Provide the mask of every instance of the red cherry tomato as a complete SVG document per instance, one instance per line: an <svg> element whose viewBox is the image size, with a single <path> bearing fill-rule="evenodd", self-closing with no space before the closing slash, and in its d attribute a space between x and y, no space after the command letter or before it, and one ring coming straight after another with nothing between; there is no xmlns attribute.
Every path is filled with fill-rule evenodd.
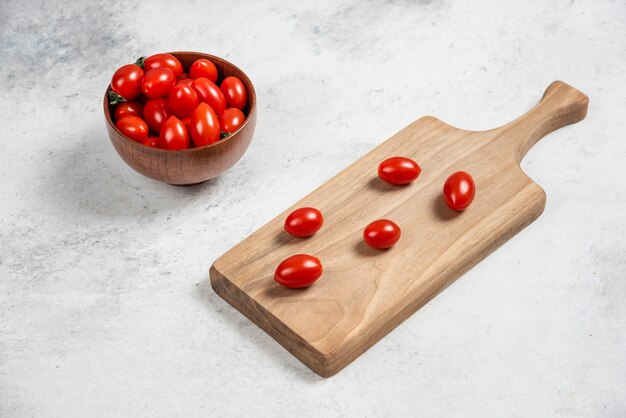
<svg viewBox="0 0 626 418"><path fill-rule="evenodd" d="M363 236L366 243L371 246L378 249L384 249L389 248L396 244L400 238L401 234L401 231L398 225L391 221L386 219L380 219L371 223L364 229Z"/></svg>
<svg viewBox="0 0 626 418"><path fill-rule="evenodd" d="M158 98L167 96L175 85L175 77L173 72L168 68L155 68L146 72L143 78L142 85L142 90L143 94L150 98Z"/></svg>
<svg viewBox="0 0 626 418"><path fill-rule="evenodd" d="M174 116L171 116L162 126L157 144L159 148L162 148L172 150L180 150L189 148L190 144L189 136L183 122Z"/></svg>
<svg viewBox="0 0 626 418"><path fill-rule="evenodd" d="M135 100L141 93L141 89L142 79L144 75L144 70L136 64L128 64L119 68L114 74L111 81L111 90L127 101ZM125 100L119 100L118 98L117 102L122 102Z"/></svg>
<svg viewBox="0 0 626 418"><path fill-rule="evenodd" d="M179 83L173 87L169 95L169 103L173 113L180 118L185 118L190 116L199 104L199 100L197 94L193 88L185 83Z"/></svg>
<svg viewBox="0 0 626 418"><path fill-rule="evenodd" d="M170 54L163 53L159 53L148 57L144 59L144 69L147 73L150 70L157 68L169 68L173 72L175 77L180 77L183 73L183 68L181 63L177 58Z"/></svg>
<svg viewBox="0 0 626 418"><path fill-rule="evenodd" d="M463 171L458 171L448 177L443 188L443 196L446 203L451 209L458 211L462 211L468 207L473 201L475 194L475 184L471 175Z"/></svg>
<svg viewBox="0 0 626 418"><path fill-rule="evenodd" d="M229 76L224 79L221 84L220 88L225 97L228 108L232 107L240 109L243 109L247 102L247 91L242 81L238 78L233 76Z"/></svg>
<svg viewBox="0 0 626 418"><path fill-rule="evenodd" d="M147 138L149 132L148 127L145 121L139 117L135 116L127 116L117 121L116 126L124 135L133 140L140 142Z"/></svg>
<svg viewBox="0 0 626 418"><path fill-rule="evenodd" d="M297 237L308 237L316 233L323 225L323 217L321 213L318 209L310 207L304 207L295 210L287 217L284 224L284 228L286 232Z"/></svg>
<svg viewBox="0 0 626 418"><path fill-rule="evenodd" d="M409 184L417 178L421 172L421 168L416 162L411 159L403 157L392 157L381 162L378 168L378 174L381 179L393 185L402 185Z"/></svg>
<svg viewBox="0 0 626 418"><path fill-rule="evenodd" d="M141 142L142 144L143 145L151 147L157 147L157 142L159 138L157 137L149 137L147 138Z"/></svg>
<svg viewBox="0 0 626 418"><path fill-rule="evenodd" d="M207 78L214 83L217 81L218 76L218 72L216 67L210 60L206 59L198 59L190 66L189 74L192 79L203 77Z"/></svg>
<svg viewBox="0 0 626 418"><path fill-rule="evenodd" d="M118 104L115 108L113 118L115 122L126 116L136 116L141 117L143 113L143 104L138 101L130 101L128 102L123 102Z"/></svg>
<svg viewBox="0 0 626 418"><path fill-rule="evenodd" d="M286 259L278 265L275 271L274 280L283 286L291 288L303 288L309 286L322 276L323 269L320 260L310 255L304 254L296 254Z"/></svg>
<svg viewBox="0 0 626 418"><path fill-rule="evenodd" d="M192 115L189 127L194 145L198 147L211 144L218 141L220 138L220 130L218 118L212 108L207 103L200 103L194 111Z"/></svg>
<svg viewBox="0 0 626 418"><path fill-rule="evenodd" d="M192 86L194 80L190 78L186 78L184 79L180 79L178 80L176 85L185 85Z"/></svg>
<svg viewBox="0 0 626 418"><path fill-rule="evenodd" d="M223 113L219 115L219 121L221 129L224 132L231 133L237 130L243 123L245 119L245 115L237 108L229 108L225 109Z"/></svg>
<svg viewBox="0 0 626 418"><path fill-rule="evenodd" d="M226 100L221 90L210 80L204 77L201 77L194 80L192 86L198 95L200 101L207 103L212 108L216 114L221 114L226 108Z"/></svg>
<svg viewBox="0 0 626 418"><path fill-rule="evenodd" d="M172 116L172 111L167 100L162 98L158 99L150 99L145 103L143 111L143 117L151 130L158 134L161 130L162 124Z"/></svg>

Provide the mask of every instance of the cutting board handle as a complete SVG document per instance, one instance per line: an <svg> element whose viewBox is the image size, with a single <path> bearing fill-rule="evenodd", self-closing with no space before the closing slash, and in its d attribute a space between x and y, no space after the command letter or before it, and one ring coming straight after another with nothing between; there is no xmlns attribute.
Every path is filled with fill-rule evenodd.
<svg viewBox="0 0 626 418"><path fill-rule="evenodd" d="M585 118L588 106L588 97L582 92L561 81L554 81L546 90L540 102L531 110L516 120L501 128L507 130L515 130L516 135L511 135L518 140L513 144L518 161L522 159L533 145L546 135L564 126L575 123Z"/></svg>

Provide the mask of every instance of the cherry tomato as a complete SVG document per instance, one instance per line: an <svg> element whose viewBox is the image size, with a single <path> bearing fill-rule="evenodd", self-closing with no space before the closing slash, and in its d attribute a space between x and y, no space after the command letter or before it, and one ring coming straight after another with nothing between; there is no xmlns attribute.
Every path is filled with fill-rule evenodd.
<svg viewBox="0 0 626 418"><path fill-rule="evenodd" d="M158 134L161 130L162 124L172 116L172 111L167 100L162 98L158 99L150 99L145 103L143 111L143 117L151 130Z"/></svg>
<svg viewBox="0 0 626 418"><path fill-rule="evenodd" d="M147 138L149 132L148 127L145 121L139 117L135 116L127 116L117 121L116 126L124 135L133 140L140 142Z"/></svg>
<svg viewBox="0 0 626 418"><path fill-rule="evenodd" d="M158 141L157 142L158 147L171 150L180 150L189 148L190 144L189 136L185 127L182 121L174 116L171 116L162 126Z"/></svg>
<svg viewBox="0 0 626 418"><path fill-rule="evenodd" d="M446 203L451 209L458 211L462 211L468 207L473 201L475 194L475 184L471 175L463 171L458 171L448 177L443 188L443 196Z"/></svg>
<svg viewBox="0 0 626 418"><path fill-rule="evenodd" d="M141 142L143 145L151 147L157 147L157 142L159 138L157 137L149 137L147 138Z"/></svg>
<svg viewBox="0 0 626 418"><path fill-rule="evenodd" d="M308 237L316 233L323 225L323 217L321 213L318 209L310 207L304 207L294 210L286 219L284 225L284 230L290 234L299 237Z"/></svg>
<svg viewBox="0 0 626 418"><path fill-rule="evenodd" d="M245 119L245 115L237 108L229 108L225 109L223 113L219 115L219 121L221 129L224 132L231 133L237 130L243 123Z"/></svg>
<svg viewBox="0 0 626 418"><path fill-rule="evenodd" d="M181 75L177 77L177 82L184 80L186 80L190 78L188 73L182 73Z"/></svg>
<svg viewBox="0 0 626 418"><path fill-rule="evenodd" d="M226 108L226 100L221 90L210 80L204 77L201 77L194 80L192 86L198 95L200 101L207 103L212 108L216 114L221 114Z"/></svg>
<svg viewBox="0 0 626 418"><path fill-rule="evenodd" d="M167 96L175 85L175 77L173 72L168 68L155 68L146 72L143 78L142 85L142 90L143 94L150 98L158 98Z"/></svg>
<svg viewBox="0 0 626 418"><path fill-rule="evenodd" d="M190 78L187 78L183 79L179 79L176 84L177 85L185 85L192 86L194 80Z"/></svg>
<svg viewBox="0 0 626 418"><path fill-rule="evenodd" d="M380 219L371 223L364 229L363 236L366 243L371 246L378 249L384 249L389 248L396 244L400 238L401 234L401 231L398 225L391 221L386 219Z"/></svg>
<svg viewBox="0 0 626 418"><path fill-rule="evenodd" d="M381 179L393 185L403 185L408 184L415 180L421 173L421 168L416 162L411 159L403 157L392 157L381 162L378 168L378 174Z"/></svg>
<svg viewBox="0 0 626 418"><path fill-rule="evenodd" d="M163 53L159 53L148 57L144 59L143 63L145 72L157 68L169 68L173 72L175 77L180 77L183 73L183 68L181 63L177 58L170 54Z"/></svg>
<svg viewBox="0 0 626 418"><path fill-rule="evenodd" d="M192 114L189 128L194 145L198 147L211 144L218 141L220 138L220 130L218 118L212 108L207 103L200 103Z"/></svg>
<svg viewBox="0 0 626 418"><path fill-rule="evenodd" d="M173 113L180 118L185 118L190 116L199 104L199 100L197 94L193 88L185 83L179 83L173 87L169 95L169 103Z"/></svg>
<svg viewBox="0 0 626 418"><path fill-rule="evenodd" d="M113 100L116 98L111 97L111 104L115 104L119 102L135 100L141 93L142 79L144 75L144 70L136 64L128 64L119 68L114 74L111 81L111 90L122 98L117 97L117 100Z"/></svg>
<svg viewBox="0 0 626 418"><path fill-rule="evenodd" d="M141 117L143 113L143 104L138 101L128 101L130 102L125 102L118 104L115 108L113 118L115 122L122 118L126 116L136 116Z"/></svg>
<svg viewBox="0 0 626 418"><path fill-rule="evenodd" d="M216 67L210 60L206 59L198 59L190 66L189 74L192 79L203 77L207 78L214 83L217 81L218 76L218 72Z"/></svg>
<svg viewBox="0 0 626 418"><path fill-rule="evenodd" d="M188 135L190 139L190 147L194 147L195 145L193 142L191 135L191 119L190 117L186 117L188 118L181 119L187 131Z"/></svg>
<svg viewBox="0 0 626 418"><path fill-rule="evenodd" d="M224 79L221 84L220 88L225 97L228 108L232 107L236 108L241 109L246 105L247 99L247 91L242 81L238 78L233 76L229 76Z"/></svg>
<svg viewBox="0 0 626 418"><path fill-rule="evenodd" d="M304 254L296 254L286 259L279 264L275 271L274 280L283 286L291 288L303 288L309 286L322 276L323 270L320 260L310 255Z"/></svg>

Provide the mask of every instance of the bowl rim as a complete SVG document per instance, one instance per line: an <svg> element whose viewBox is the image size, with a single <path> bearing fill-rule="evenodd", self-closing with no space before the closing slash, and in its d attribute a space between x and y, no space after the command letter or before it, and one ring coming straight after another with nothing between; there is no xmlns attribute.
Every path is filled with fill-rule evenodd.
<svg viewBox="0 0 626 418"><path fill-rule="evenodd" d="M169 54L176 56L176 54L191 54L202 55L204 58L223 62L237 70L246 78L251 90L248 94L248 99L251 103L249 112L241 126L225 138L211 144L205 145L200 147L196 147L178 150L172 150L155 147L151 147L129 138L117 128L112 117L112 113L109 108L108 96L112 86L109 84L104 94L103 107L105 118L110 127L116 131L119 135L132 144L147 148L154 152L173 153L191 153L220 145L228 142L234 138L249 122L252 117L256 112L256 94L254 86L247 74L237 66L225 59L211 54L194 51L175 51L171 52L163 52Z"/></svg>

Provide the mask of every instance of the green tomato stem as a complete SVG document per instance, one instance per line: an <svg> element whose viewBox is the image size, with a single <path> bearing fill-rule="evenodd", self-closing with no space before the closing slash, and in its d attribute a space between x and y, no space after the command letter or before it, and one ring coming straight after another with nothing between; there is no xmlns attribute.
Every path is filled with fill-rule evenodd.
<svg viewBox="0 0 626 418"><path fill-rule="evenodd" d="M109 91L109 99L110 105L116 105L120 103L128 101L124 98L124 97L112 91Z"/></svg>

